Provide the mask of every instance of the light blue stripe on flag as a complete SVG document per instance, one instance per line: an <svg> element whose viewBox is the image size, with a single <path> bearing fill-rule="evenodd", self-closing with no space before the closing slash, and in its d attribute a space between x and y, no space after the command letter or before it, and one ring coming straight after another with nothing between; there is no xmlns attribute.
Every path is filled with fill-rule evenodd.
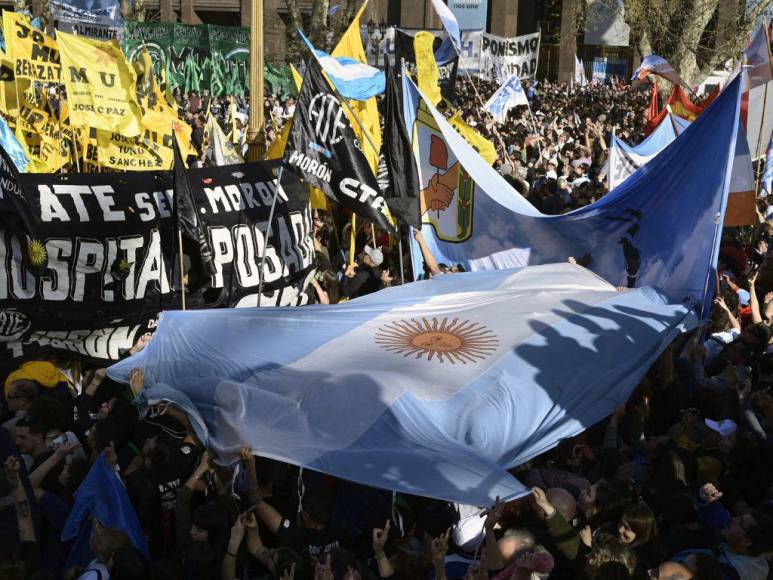
<svg viewBox="0 0 773 580"><path fill-rule="evenodd" d="M341 305L164 312L155 338L141 353L110 368L110 377L126 381L133 368L143 368L145 376L144 402L170 400L189 414L196 433L226 464L238 460L242 445L250 445L255 453L375 487L482 506L529 492L507 471L601 420L628 397L648 368L681 329L696 322L684 304L669 304L661 294L649 288L621 292L584 268L564 263L514 270L454 274L392 288Z"/></svg>
<svg viewBox="0 0 773 580"><path fill-rule="evenodd" d="M6 152L13 162L20 173L26 172L29 164L29 160L21 145L13 132L7 124L4 118L0 117L0 145Z"/></svg>
<svg viewBox="0 0 773 580"><path fill-rule="evenodd" d="M324 71L337 90L344 98L356 100L366 100L385 91L385 76L383 72L376 68L347 57L333 57L323 51L315 49L311 42L302 32L297 31L307 46L315 55Z"/></svg>

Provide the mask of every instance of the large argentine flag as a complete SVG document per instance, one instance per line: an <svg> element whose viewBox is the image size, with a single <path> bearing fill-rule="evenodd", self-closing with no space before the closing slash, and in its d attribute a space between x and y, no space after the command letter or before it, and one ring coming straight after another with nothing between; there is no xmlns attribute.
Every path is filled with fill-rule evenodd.
<svg viewBox="0 0 773 580"><path fill-rule="evenodd" d="M143 396L148 401L172 400L188 412L200 438L210 444L225 463L238 459L240 446L248 444L259 454L376 487L478 505L492 504L495 497L512 498L527 492L507 471L601 420L626 398L679 328L695 321L684 305L669 304L652 288L620 292L587 270L565 263L516 270L455 274L388 289L342 305L287 308L164 312L154 339L143 352L110 368L110 377L125 381L133 368L144 368L147 388Z"/></svg>
<svg viewBox="0 0 773 580"><path fill-rule="evenodd" d="M300 30L299 34L309 49L313 52L324 71L337 90L344 98L363 101L383 93L385 89L385 76L383 72L369 65L347 57L334 57L323 51L315 49L311 42Z"/></svg>
<svg viewBox="0 0 773 580"><path fill-rule="evenodd" d="M740 81L736 78L682 135L624 183L595 203L562 215L552 216L541 214L476 153L408 79L404 76L403 95L406 123L413 137L421 194L429 210L422 215L422 234L437 261L450 265L461 263L467 271L503 269L564 261L572 255L613 285L633 287L655 286L669 293L675 301L687 300L708 314L713 296L721 229L727 202L735 154L740 100ZM415 277L423 275L423 255L413 239L411 247ZM452 192L450 199L431 183L439 176Z"/></svg>

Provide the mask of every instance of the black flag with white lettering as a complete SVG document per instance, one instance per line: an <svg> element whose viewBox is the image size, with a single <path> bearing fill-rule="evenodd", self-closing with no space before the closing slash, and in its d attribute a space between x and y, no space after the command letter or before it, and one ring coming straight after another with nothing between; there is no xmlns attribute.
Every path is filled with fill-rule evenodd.
<svg viewBox="0 0 773 580"><path fill-rule="evenodd" d="M292 127L285 150L284 166L309 184L321 190L331 199L386 230L395 233L387 204L381 194L375 177L360 147L370 144L360 144L337 96L333 93L316 60L312 59L308 64L292 123Z"/></svg>

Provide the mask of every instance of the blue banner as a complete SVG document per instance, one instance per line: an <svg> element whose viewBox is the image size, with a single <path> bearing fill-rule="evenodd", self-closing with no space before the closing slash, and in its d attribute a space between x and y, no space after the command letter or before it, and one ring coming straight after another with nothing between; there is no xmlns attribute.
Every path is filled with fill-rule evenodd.
<svg viewBox="0 0 773 580"><path fill-rule="evenodd" d="M488 3L488 0L448 0L448 6L456 17L460 29L464 31L471 30L477 30L486 31Z"/></svg>
<svg viewBox="0 0 773 580"><path fill-rule="evenodd" d="M404 78L405 117L409 132L413 134L420 176L424 236L437 261L451 266L459 264L472 271L561 262L572 256L615 286L637 287L649 285L664 289L675 301L686 301L708 314L714 290L717 255L735 152L741 87L738 79L729 85L718 99L678 138L646 166L598 202L561 216L544 216L505 181L494 169L490 168L430 104L421 101L417 88ZM412 241L413 268L417 277L423 274L423 258L418 244Z"/></svg>

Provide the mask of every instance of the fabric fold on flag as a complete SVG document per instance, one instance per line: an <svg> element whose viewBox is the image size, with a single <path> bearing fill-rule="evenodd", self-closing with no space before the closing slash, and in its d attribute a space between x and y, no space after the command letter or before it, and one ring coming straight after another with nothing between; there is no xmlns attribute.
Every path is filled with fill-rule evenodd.
<svg viewBox="0 0 773 580"><path fill-rule="evenodd" d="M737 78L682 135L644 168L596 203L559 216L545 216L529 203L474 151L432 105L424 100L413 83L404 77L403 84L406 123L414 136L414 148L420 175L420 190L424 209L422 231L428 247L439 263L461 264L469 271L515 267L564 261L570 256L585 257L589 268L616 286L639 287L647 284L661 288L677 301L683 300L697 307L699 312L710 312L714 289L720 234L726 207L736 145L741 86ZM421 248L411 241L414 273L417 278L423 275ZM441 181L445 188L431 187Z"/></svg>
<svg viewBox="0 0 773 580"><path fill-rule="evenodd" d="M346 57L334 57L323 51L315 49L310 40L299 29L298 33L311 52L315 54L320 65L340 95L344 98L360 101L364 101L383 93L385 89L385 77L383 72L376 68L352 58Z"/></svg>
<svg viewBox="0 0 773 580"><path fill-rule="evenodd" d="M565 263L513 270L456 274L387 289L341 305L288 308L164 312L153 342L140 353L109 368L110 377L125 382L134 367L144 368L147 399L167 399L188 413L198 434L226 464L238 460L241 447L249 444L255 453L374 487L480 506L529 493L508 471L600 421L626 400L645 372L679 331L693 327L695 318L684 304L672 304L650 287L621 292L586 269ZM340 410L357 420L341 421Z"/></svg>
<svg viewBox="0 0 773 580"><path fill-rule="evenodd" d="M488 164L492 165L496 162L498 155L495 145L490 140L486 138L465 122L461 115L461 112L457 110L448 120L449 124L455 128L459 133Z"/></svg>
<svg viewBox="0 0 773 580"><path fill-rule="evenodd" d="M773 133L771 136L767 149L764 170L761 180L761 192L768 196L773 194Z"/></svg>
<svg viewBox="0 0 773 580"><path fill-rule="evenodd" d="M750 41L749 45L743 55L743 63L745 67L748 83L747 89L752 89L764 85L773 80L773 59L771 56L770 41L768 34L767 28L763 22L756 30Z"/></svg>

